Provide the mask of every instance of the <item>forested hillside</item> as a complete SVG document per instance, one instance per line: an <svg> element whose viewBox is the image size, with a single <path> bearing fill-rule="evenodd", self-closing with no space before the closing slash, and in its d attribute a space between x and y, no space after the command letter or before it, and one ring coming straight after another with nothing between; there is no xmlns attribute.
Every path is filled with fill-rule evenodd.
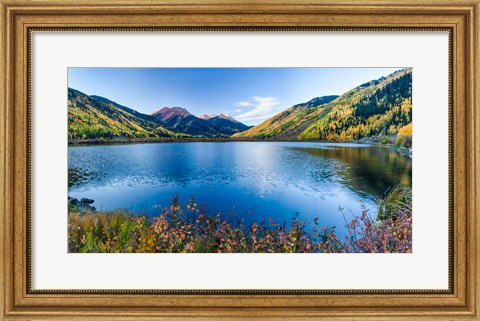
<svg viewBox="0 0 480 321"><path fill-rule="evenodd" d="M296 105L272 117L261 124L234 136L238 137L268 139L290 139L336 141L352 141L367 137L382 135L396 135L400 132L411 136L412 106L412 70L408 68L396 72L386 77L382 77L363 84L338 97L328 95L329 99L319 100L315 103L310 102L303 104Z"/></svg>
<svg viewBox="0 0 480 321"><path fill-rule="evenodd" d="M332 111L320 118L299 135L299 139L316 139L334 141L356 140L362 138L381 134L390 135L398 133L401 128L409 124L412 120L412 77L411 70L407 69L362 85L346 93L338 98Z"/></svg>
<svg viewBox="0 0 480 321"><path fill-rule="evenodd" d="M262 123L246 131L234 135L233 137L243 137L264 139L273 138L277 139L294 140L317 119L322 117L329 112L332 106L331 101L335 100L338 96L326 96L315 98L305 103L295 105L265 121Z"/></svg>
<svg viewBox="0 0 480 321"><path fill-rule="evenodd" d="M68 88L68 131L69 139L113 138L117 137L134 138L163 137L174 137L175 134L156 120L151 116L142 114L120 105L101 97L89 96L79 91Z"/></svg>

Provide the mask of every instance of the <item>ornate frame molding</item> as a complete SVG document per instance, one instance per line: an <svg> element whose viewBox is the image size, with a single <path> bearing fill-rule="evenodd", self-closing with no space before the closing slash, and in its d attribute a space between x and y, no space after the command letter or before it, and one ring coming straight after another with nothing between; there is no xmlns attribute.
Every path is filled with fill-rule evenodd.
<svg viewBox="0 0 480 321"><path fill-rule="evenodd" d="M382 319L478 319L479 297L479 242L480 124L478 74L478 30L479 0L458 2L430 0L421 2L380 0L355 2L309 1L220 2L214 1L190 2L182 0L153 3L149 1L54 1L32 0L28 2L2 0L2 70L0 134L2 143L0 163L4 172L0 189L1 214L3 223L0 244L2 251L2 315L4 319L63 319L67 318L108 319L185 319L195 317L201 319L274 318ZM450 252L450 289L443 291L418 290L412 291L305 291L234 290L218 291L118 291L110 290L88 291L39 291L31 289L30 262L30 137L30 81L31 33L54 30L71 31L158 31L165 30L188 31L260 31L303 31L316 30L339 31L360 31L377 30L393 32L406 30L421 31L449 30L451 43L450 144L451 191Z"/></svg>

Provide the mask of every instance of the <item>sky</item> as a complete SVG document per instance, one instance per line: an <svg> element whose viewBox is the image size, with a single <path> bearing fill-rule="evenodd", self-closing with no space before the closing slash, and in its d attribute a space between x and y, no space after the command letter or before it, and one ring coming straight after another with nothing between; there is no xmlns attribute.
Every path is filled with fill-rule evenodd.
<svg viewBox="0 0 480 321"><path fill-rule="evenodd" d="M196 116L204 114L228 114L246 125L256 125L276 114L296 104L306 102L316 97L331 95L340 95L361 84L387 75L402 68L394 68L68 68L68 86L89 95L101 96L143 113L149 114L164 107L183 107Z"/></svg>

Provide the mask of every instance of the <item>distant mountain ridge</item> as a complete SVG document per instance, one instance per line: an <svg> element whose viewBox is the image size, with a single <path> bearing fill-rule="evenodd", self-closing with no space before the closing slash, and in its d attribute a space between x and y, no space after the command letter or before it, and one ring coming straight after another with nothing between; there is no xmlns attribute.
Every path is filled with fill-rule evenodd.
<svg viewBox="0 0 480 321"><path fill-rule="evenodd" d="M239 123L238 121L231 116L227 114L223 113L218 115L214 114L204 114L197 117L203 119L208 120L214 118L220 118L224 119L229 120L235 123Z"/></svg>
<svg viewBox="0 0 480 321"><path fill-rule="evenodd" d="M104 97L94 95L90 96L72 88L68 88L68 127L69 139L75 140L125 138L129 139L136 138L168 138L187 137L191 136L208 138L217 137L228 137L249 127L237 121L228 115L215 115L207 119L201 119L191 114L187 109L180 107L165 107L149 115L141 113L131 108L119 104Z"/></svg>
<svg viewBox="0 0 480 321"><path fill-rule="evenodd" d="M173 128L177 131L183 133L197 136L201 135L209 137L213 137L222 136L218 129L207 121L199 118L195 116L189 112L184 108L178 107L164 107L159 110L152 113L150 115L159 120L164 122L168 125Z"/></svg>
<svg viewBox="0 0 480 321"><path fill-rule="evenodd" d="M190 116L194 116L184 108L180 107L163 107L161 109L151 113L150 115L156 118L160 117L165 119L176 118L184 118Z"/></svg>
<svg viewBox="0 0 480 321"><path fill-rule="evenodd" d="M201 135L212 137L227 137L245 130L251 128L239 122L232 117L226 114L215 115L213 114L205 114L198 117L194 116L184 108L178 107L164 107L159 110L152 113L151 116L162 121L172 128L180 132L196 136Z"/></svg>
<svg viewBox="0 0 480 321"><path fill-rule="evenodd" d="M215 114L205 114L197 116L199 118L206 120L216 116Z"/></svg>
<svg viewBox="0 0 480 321"><path fill-rule="evenodd" d="M252 127L253 126L248 126L241 123L229 115L223 113L218 115L210 114L205 114L198 117L207 121L217 128L222 132L230 136L234 134L242 132Z"/></svg>

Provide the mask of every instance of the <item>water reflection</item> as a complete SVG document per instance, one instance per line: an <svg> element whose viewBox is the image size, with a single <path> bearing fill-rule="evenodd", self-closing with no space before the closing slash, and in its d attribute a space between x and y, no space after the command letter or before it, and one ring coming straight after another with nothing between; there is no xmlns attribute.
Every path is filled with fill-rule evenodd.
<svg viewBox="0 0 480 321"><path fill-rule="evenodd" d="M411 184L411 160L390 149L375 146L326 144L298 142L243 142L213 143L196 143L137 144L133 145L69 147L69 195L78 198L87 197L95 200L94 206L101 211L124 208L154 216L160 214L162 207L169 205L173 194L179 194L182 202L186 202L193 193L199 204L205 203L210 212L228 213L249 223L272 217L279 222L288 221L298 211L303 218L313 219L318 216L320 224L328 226L344 225L342 217L338 210L339 206L350 208L354 212L359 213L363 205L375 211L375 198L380 197L387 188L400 182L407 185Z"/></svg>
<svg viewBox="0 0 480 321"><path fill-rule="evenodd" d="M344 166L338 166L336 173L342 177L343 183L350 185L352 189L378 197L382 197L384 192L390 187L392 187L400 183L406 186L411 186L412 167L412 163L409 158L392 148L371 146L361 147L355 147L336 145L330 145L329 147L317 148L295 147L296 150L312 155L323 157L336 161L341 161ZM316 180L321 183L328 178L328 171L324 170L319 173L315 173Z"/></svg>

